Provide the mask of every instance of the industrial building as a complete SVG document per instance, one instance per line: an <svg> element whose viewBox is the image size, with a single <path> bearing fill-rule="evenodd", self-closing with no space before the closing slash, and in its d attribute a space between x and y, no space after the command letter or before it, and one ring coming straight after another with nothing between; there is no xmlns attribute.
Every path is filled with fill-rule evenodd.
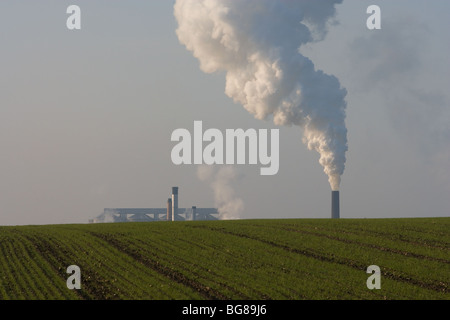
<svg viewBox="0 0 450 320"><path fill-rule="evenodd" d="M93 219L89 220L90 223L117 222L140 222L163 221L178 221L201 220L218 220L218 208L198 208L195 206L188 208L178 208L178 187L172 187L172 193L171 198L167 199L167 208L105 208L103 213Z"/></svg>

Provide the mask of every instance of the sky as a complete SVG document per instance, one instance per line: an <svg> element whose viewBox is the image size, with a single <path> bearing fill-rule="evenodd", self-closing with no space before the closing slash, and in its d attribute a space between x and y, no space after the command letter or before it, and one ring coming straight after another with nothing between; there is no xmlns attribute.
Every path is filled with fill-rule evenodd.
<svg viewBox="0 0 450 320"><path fill-rule="evenodd" d="M231 200L238 200L240 219L273 218L330 218L331 190L317 152L308 150L302 141L302 128L295 126L277 126L270 120L259 120L225 94L225 72L203 73L197 59L179 40L176 33L178 23L174 16L174 1L160 0L98 1L8 1L0 1L0 225L83 223L101 214L104 208L144 208L165 207L173 186L179 186L179 207L216 207L218 199L214 182L200 178L197 165L174 165L171 160L172 132L181 127L193 132L194 121L202 120L204 128L231 129L279 129L280 139L279 172L272 176L260 176L259 165L233 165L233 176L226 180ZM378 0L372 1L344 0L337 10L323 39L303 45L299 51L311 60L316 68L336 77L347 91L346 123L348 143L345 167L340 186L341 218L449 217L450 213L450 58L449 20L450 4L447 0ZM366 8L373 3L381 7L382 30L368 30ZM66 8L75 3L81 8L81 30L68 30Z"/></svg>

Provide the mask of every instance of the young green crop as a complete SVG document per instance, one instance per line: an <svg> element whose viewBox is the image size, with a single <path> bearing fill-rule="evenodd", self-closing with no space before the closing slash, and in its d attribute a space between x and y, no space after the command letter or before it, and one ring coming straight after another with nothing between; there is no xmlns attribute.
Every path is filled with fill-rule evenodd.
<svg viewBox="0 0 450 320"><path fill-rule="evenodd" d="M0 299L449 299L450 268L450 218L429 219L365 219L317 220L311 219L166 222L0 227ZM368 265L377 264L381 269L381 290L369 290L366 285ZM69 265L78 265L81 270L81 290L69 290L66 286L67 275L66 270Z"/></svg>

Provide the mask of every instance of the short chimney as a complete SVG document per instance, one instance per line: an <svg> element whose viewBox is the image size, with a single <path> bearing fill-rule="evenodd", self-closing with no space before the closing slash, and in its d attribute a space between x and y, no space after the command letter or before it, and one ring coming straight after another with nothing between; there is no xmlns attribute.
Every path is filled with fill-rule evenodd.
<svg viewBox="0 0 450 320"><path fill-rule="evenodd" d="M170 197L167 201L167 221L171 221L172 219L172 200Z"/></svg>
<svg viewBox="0 0 450 320"><path fill-rule="evenodd" d="M196 206L192 206L192 220L194 220L195 222L196 218Z"/></svg>
<svg viewBox="0 0 450 320"><path fill-rule="evenodd" d="M178 213L178 187L172 187L172 221L175 221L177 217Z"/></svg>

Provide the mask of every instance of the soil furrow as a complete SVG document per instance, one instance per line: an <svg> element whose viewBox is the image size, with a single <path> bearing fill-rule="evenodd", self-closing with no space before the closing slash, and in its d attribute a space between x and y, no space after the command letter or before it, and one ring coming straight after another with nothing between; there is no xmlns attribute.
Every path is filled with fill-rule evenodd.
<svg viewBox="0 0 450 320"><path fill-rule="evenodd" d="M440 258L432 257L414 253L407 251L384 247L378 245L360 242L348 239L344 239L339 237L308 231L296 229L288 228L282 228L282 229L290 232L294 232L309 235L325 238L350 244L356 244L356 245L378 250L416 258L418 259L422 259L439 262L441 263L450 264L450 261Z"/></svg>
<svg viewBox="0 0 450 320"><path fill-rule="evenodd" d="M229 299L223 295L219 292L196 281L187 277L181 273L166 266L162 265L159 261L152 259L148 256L143 255L138 252L129 250L129 248L124 247L121 242L114 238L108 236L104 234L94 233L90 233L93 235L107 242L122 253L126 254L139 262L155 271L164 276L176 282L189 287L194 290L200 293L204 298L213 300L217 299L224 300Z"/></svg>
<svg viewBox="0 0 450 320"><path fill-rule="evenodd" d="M196 228L203 228L239 237L258 241L281 249L325 262L341 264L352 268L365 271L367 266L351 259L340 257L336 257L333 255L326 256L311 250L294 248L268 240L248 235L249 234L236 233L219 228L215 228L200 226L192 226ZM382 272L382 275L392 280L406 282L413 285L419 286L423 288L439 292L447 293L449 292L449 288L448 284L441 282L426 282L410 277L410 276L401 274L397 271L385 268Z"/></svg>
<svg viewBox="0 0 450 320"><path fill-rule="evenodd" d="M24 235L33 245L37 252L48 264L53 270L55 274L59 275L63 278L67 278L69 276L65 272L65 270L60 267L57 267L58 264L51 260L51 256L62 265L69 266L71 264L64 253L59 248L55 248L55 244L49 241L44 240L42 237L31 236L29 235ZM97 286L83 286L83 290L74 290L77 295L82 299L88 300L95 299L102 299L102 295L96 290L90 290L87 288L93 287L95 288Z"/></svg>

